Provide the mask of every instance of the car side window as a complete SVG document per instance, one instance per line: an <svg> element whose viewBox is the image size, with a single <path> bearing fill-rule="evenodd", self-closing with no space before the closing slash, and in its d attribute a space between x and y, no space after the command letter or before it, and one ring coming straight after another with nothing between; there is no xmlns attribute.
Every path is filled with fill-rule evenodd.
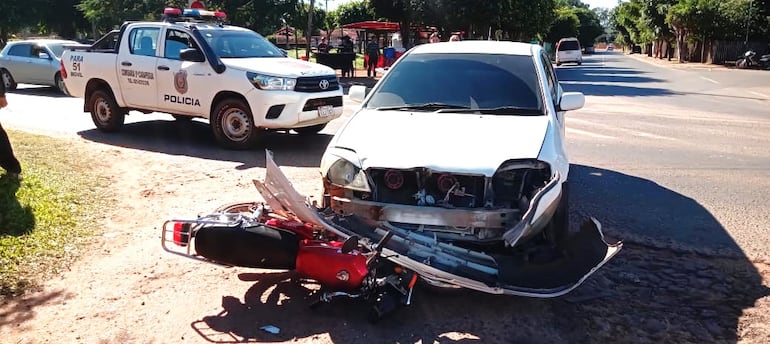
<svg viewBox="0 0 770 344"><path fill-rule="evenodd" d="M182 31L170 29L171 30L167 30L164 47L164 57L170 59L180 60L180 52L185 49L191 48L195 48L196 45L192 37L187 33Z"/></svg>
<svg viewBox="0 0 770 344"><path fill-rule="evenodd" d="M139 27L131 30L129 37L129 47L130 53L134 55L155 56L160 28L154 27Z"/></svg>
<svg viewBox="0 0 770 344"><path fill-rule="evenodd" d="M32 46L29 44L17 44L10 48L8 55L12 56L21 57L31 57L31 50Z"/></svg>
<svg viewBox="0 0 770 344"><path fill-rule="evenodd" d="M552 64L550 60L545 54L541 54L541 60L543 64L546 74L546 80L548 85L548 89L551 94L553 101L557 103L557 93L558 81L554 72Z"/></svg>

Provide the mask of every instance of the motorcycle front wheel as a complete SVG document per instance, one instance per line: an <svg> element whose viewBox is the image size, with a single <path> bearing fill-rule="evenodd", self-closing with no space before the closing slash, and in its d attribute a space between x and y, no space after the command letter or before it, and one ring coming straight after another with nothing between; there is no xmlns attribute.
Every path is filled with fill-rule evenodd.
<svg viewBox="0 0 770 344"><path fill-rule="evenodd" d="M748 68L748 60L744 58L742 58L736 61L736 68L740 69L744 69Z"/></svg>

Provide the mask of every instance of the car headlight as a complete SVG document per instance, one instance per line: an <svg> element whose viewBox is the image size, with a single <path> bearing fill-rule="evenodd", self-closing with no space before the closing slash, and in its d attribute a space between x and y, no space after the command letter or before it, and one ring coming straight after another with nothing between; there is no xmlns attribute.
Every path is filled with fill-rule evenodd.
<svg viewBox="0 0 770 344"><path fill-rule="evenodd" d="M363 170L347 160L340 158L333 163L332 163L327 172L326 176L329 182L338 186L354 190L366 192L370 192L370 190L366 176Z"/></svg>
<svg viewBox="0 0 770 344"><path fill-rule="evenodd" d="M247 72L247 77L251 83L255 85L258 88L264 90L293 90L296 85L296 79L294 78L279 77L251 72Z"/></svg>

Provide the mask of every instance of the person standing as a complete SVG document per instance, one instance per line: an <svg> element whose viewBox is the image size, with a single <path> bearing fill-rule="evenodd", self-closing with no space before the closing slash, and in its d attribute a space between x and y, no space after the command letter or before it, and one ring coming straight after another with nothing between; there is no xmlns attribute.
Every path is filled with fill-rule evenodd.
<svg viewBox="0 0 770 344"><path fill-rule="evenodd" d="M22 171L21 166L14 154L7 134L0 123L0 167L6 170L9 175L17 179L21 179L19 175ZM6 94L6 90L4 82L0 81L0 109L1 109L7 106Z"/></svg>
<svg viewBox="0 0 770 344"><path fill-rule="evenodd" d="M371 37L369 43L368 41L366 49L367 59L367 77L376 77L376 68L378 64L379 60L380 52L379 41L379 37L375 35L376 36Z"/></svg>
<svg viewBox="0 0 770 344"><path fill-rule="evenodd" d="M430 36L429 39L429 43L437 43L441 42L441 38L439 36L438 32L434 31Z"/></svg>

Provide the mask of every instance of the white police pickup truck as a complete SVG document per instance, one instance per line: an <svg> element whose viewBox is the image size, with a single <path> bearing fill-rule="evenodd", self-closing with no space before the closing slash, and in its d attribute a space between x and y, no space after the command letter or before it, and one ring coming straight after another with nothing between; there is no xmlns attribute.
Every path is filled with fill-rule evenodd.
<svg viewBox="0 0 770 344"><path fill-rule="evenodd" d="M166 8L163 22L127 22L89 47L69 47L61 58L61 73L70 94L84 99L84 112L90 112L97 129L107 132L119 131L129 111L169 113L179 120L199 117L208 119L215 138L224 148L245 149L253 146L263 130L293 130L300 134L313 134L322 130L328 122L342 115L342 89L334 70L322 65L286 57L286 53L252 30L222 24L225 13L199 10Z"/></svg>

